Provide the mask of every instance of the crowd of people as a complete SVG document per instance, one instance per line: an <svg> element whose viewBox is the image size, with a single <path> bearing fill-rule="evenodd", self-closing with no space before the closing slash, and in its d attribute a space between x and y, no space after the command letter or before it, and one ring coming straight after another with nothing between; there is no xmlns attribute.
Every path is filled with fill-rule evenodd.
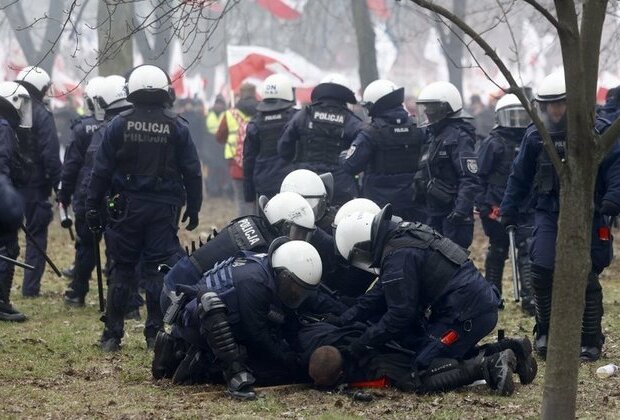
<svg viewBox="0 0 620 420"><path fill-rule="evenodd" d="M53 192L62 211L73 208L77 238L72 279L63 297L67 305L83 307L94 269L100 274L99 241L105 240L107 290L100 347L103 352L120 351L126 315L141 303L140 288L145 290L147 317L143 331L148 348L154 350L152 373L155 379L171 378L174 384L224 383L230 396L241 399L256 398L254 386L311 381L320 388L381 378L403 391L425 393L453 390L481 379L500 396L514 393L514 373L524 386L534 381L538 369L533 353L546 357L559 203L559 182L538 131L516 95L506 94L495 103L493 128L482 123L484 111L475 103L476 119L464 109L461 94L454 85L440 80L423 88L417 97L415 114L407 110L404 89L387 80L376 80L365 87L360 104L343 76L330 74L313 89L310 102L298 110L292 81L284 74L270 75L258 95L255 86L244 84L232 109L219 97L206 115L201 102L175 98L167 72L149 64L136 67L127 74L91 78L84 91L88 114L73 121L62 165L56 126L43 100L51 81L44 69L25 67L14 82L0 82L0 199L4 209L0 218L0 321L25 321L27 317L9 303L15 264L26 266L22 295L35 298L40 294ZM591 263L583 317L581 359L587 361L599 360L604 342L602 292L598 276L612 261L608 219L620 214L620 145L614 146L599 168L592 231ZM499 338L497 342L478 344L495 329L502 304L502 277L512 238L518 253L522 310L535 318L534 344L526 337ZM566 89L563 72L547 75L531 98L561 157L566 147ZM232 195L238 216L190 252L183 250L177 236L180 222L190 231L197 227L205 189L209 196ZM468 256L476 213L490 241L483 276ZM606 105L597 110L596 131L603 132L620 113L620 94L612 89ZM19 262L18 229L27 231L25 264ZM490 130L484 139L477 141L477 130ZM209 168L206 183L201 162Z"/></svg>

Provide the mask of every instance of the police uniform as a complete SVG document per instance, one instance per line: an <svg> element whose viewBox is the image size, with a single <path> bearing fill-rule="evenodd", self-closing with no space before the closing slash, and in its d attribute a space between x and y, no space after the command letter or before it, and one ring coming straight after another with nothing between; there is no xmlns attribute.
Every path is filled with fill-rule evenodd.
<svg viewBox="0 0 620 420"><path fill-rule="evenodd" d="M57 188L61 173L61 167L59 141L52 113L40 99L41 93L24 85L29 92L32 99L32 111L33 125L29 134L23 134L24 139L28 138L29 149L26 153L33 162L32 169L29 180L25 186L18 188L25 204L25 210L26 226L32 237L44 251L47 247L48 227L53 217L52 206L49 200L52 190ZM35 267L35 270L25 270L22 291L23 295L29 297L39 296L40 290L40 285L46 262L44 256L27 239L25 262Z"/></svg>
<svg viewBox="0 0 620 420"><path fill-rule="evenodd" d="M559 208L559 180L548 156L543 147L542 138L533 124L527 130L520 150L515 160L500 209L501 217L516 217L521 201L533 190L535 201L535 226L530 250L532 283L536 304L536 328L537 338L547 337L551 310L551 297ZM592 228L592 244L591 248L592 270L588 278L586 293L586 308L584 314L582 328L582 346L601 348L604 340L601 328L601 321L603 313L602 298L602 289L597 276L610 264L612 256L611 239L599 236L599 229L606 226L604 218L599 212L595 210ZM597 209L604 199L620 205L620 146L616 145L600 166L596 186L595 205ZM560 156L565 155L566 139L565 134L552 134L551 137ZM600 134L610 125L608 121L598 118L595 124L596 129Z"/></svg>
<svg viewBox="0 0 620 420"><path fill-rule="evenodd" d="M344 325L359 321L365 321L374 317L379 317L352 346L352 351L359 356L369 347L375 347L395 338L400 339L405 343L413 341L413 347L418 349L414 367L421 369L427 368L432 360L440 357L461 358L495 327L498 317L497 309L499 302L498 291L487 282L469 259L467 251L429 227L420 223L383 221L383 226L372 245L376 265L381 267L379 281L363 296L359 298L357 304L340 316ZM424 335L420 335L420 325L424 327Z"/></svg>
<svg viewBox="0 0 620 420"><path fill-rule="evenodd" d="M65 294L69 297L83 299L88 291L88 281L95 264L95 260L91 233L88 228L85 217L85 201L86 189L88 184L84 185L85 178L90 178L90 173L94 159L94 154L101 140L101 133L99 133L96 147L90 148L92 137L102 124L91 116L85 116L74 121L71 126L71 139L66 151L61 176L61 188L58 192L58 199L66 208L72 204L75 216L75 228L77 235L75 246L76 253L73 279L69 286L70 292Z"/></svg>
<svg viewBox="0 0 620 420"><path fill-rule="evenodd" d="M428 137L426 146L420 162L420 169L417 176L423 180L420 184L425 187L426 210L428 215L427 223L443 235L465 248L469 247L473 238L473 202L478 189L477 177L478 167L474 150L475 132L473 125L461 118L454 119L446 118L428 127Z"/></svg>
<svg viewBox="0 0 620 420"><path fill-rule="evenodd" d="M350 147L352 142L358 134L362 124L361 120L347 108L344 101L328 98L318 98L311 104L298 111L287 126L278 143L278 153L285 160L294 162L295 169L308 169L317 173L331 172L334 177L334 191L333 204L342 204L358 195L356 181L352 175L346 173L339 164L339 155Z"/></svg>
<svg viewBox="0 0 620 420"><path fill-rule="evenodd" d="M293 169L291 164L283 159L278 155L277 144L285 126L297 111L290 104L287 108L270 111L259 111L247 125L243 156L244 184L244 197L247 202L254 202L257 196L266 195L269 199L278 193L283 180Z"/></svg>
<svg viewBox="0 0 620 420"><path fill-rule="evenodd" d="M381 207L387 204L391 203L396 214L406 220L425 222L426 218L421 210L415 206L412 199L413 193L412 185L414 176L418 168L424 136L423 132L417 128L415 123L402 106L388 109L373 117L371 124L365 127L353 142L342 164L344 171L352 175L364 172L360 196L372 200Z"/></svg>
<svg viewBox="0 0 620 420"><path fill-rule="evenodd" d="M525 129L501 127L496 127L482 143L478 153L478 174L481 191L476 201L484 231L489 239L489 247L485 263L485 278L491 282L502 292L502 279L505 262L508 256L509 246L509 239L505 229L498 220L499 210L513 162L520 148ZM521 289L524 305L531 301L529 278L529 259L528 248L533 222L532 212L529 205L521 205L519 224L516 237L518 249L518 257L520 276L522 283Z"/></svg>
<svg viewBox="0 0 620 420"><path fill-rule="evenodd" d="M138 288L134 269L141 260L146 283L151 282L157 286L147 289L147 306L152 323L144 329L147 340L154 337L162 325L162 315L159 310L159 299L163 280L156 267L175 255L180 247L177 235L179 210L187 196L187 214L198 214L202 200L202 187L200 163L186 123L162 105L139 104L132 110L124 111L106 126L101 145L97 151L91 176L86 204L87 210L99 210L105 192L109 190L116 209L116 216L111 217L105 234L106 246L113 261L109 281L105 326L102 342L113 340L119 342L123 334L123 316L130 291Z"/></svg>

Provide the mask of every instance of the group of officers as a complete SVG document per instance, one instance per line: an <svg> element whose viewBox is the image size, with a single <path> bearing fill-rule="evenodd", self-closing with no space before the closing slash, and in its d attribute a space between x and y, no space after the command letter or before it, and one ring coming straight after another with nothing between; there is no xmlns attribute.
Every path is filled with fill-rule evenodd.
<svg viewBox="0 0 620 420"><path fill-rule="evenodd" d="M257 214L240 215L190 254L182 250L177 234L180 220L195 230L202 201L201 167L186 121L171 111L175 98L168 73L153 65L140 65L124 76L91 79L85 89L91 115L76 121L63 168L45 162L45 155L59 150L41 139L54 123L42 102L50 77L36 66L24 69L16 82L0 82L1 201L9 210L0 218L3 259L0 263L0 319L16 322L26 318L9 303L14 263L18 253L17 232L25 213L26 227L51 214L48 199L53 189L62 209L73 206L77 236L74 277L65 294L65 303L82 307L98 257L95 245L104 234L109 269L103 333L99 344L104 352L118 351L124 334L124 318L130 301L141 286L145 289L148 315L144 332L148 347L154 349L152 376L180 383L224 382L230 395L242 399L255 399L254 385L313 380L319 387L382 377L401 389L416 392L447 391L482 379L501 396L514 392L513 372L523 385L532 382L538 370L528 338L505 338L480 347L477 343L495 328L501 303L501 280L508 249L505 227L518 228L522 277L536 320L534 348L542 358L546 354L560 185L536 129L514 95L505 95L496 106L497 125L475 152L475 133L456 87L446 82L434 82L420 91L416 121L403 107L404 89L380 79L366 87L362 100L371 120L364 122L347 108L357 100L341 76L331 75L313 89L310 105L296 111L293 87L284 74L266 78L262 98L247 129L243 149L244 190L247 201L256 201ZM600 167L593 226L592 269L588 284L582 331L582 360L598 360L602 347L602 290L597 276L611 261L611 238L599 235L607 217L620 213L616 146ZM562 73L553 73L542 81L533 100L561 156L566 144L566 90ZM467 250L473 239L474 205L478 210L490 242L485 279L472 263ZM595 129L603 131L611 122L600 116ZM38 295L40 275L37 284L21 293ZM34 273L43 271L44 263L36 263Z"/></svg>

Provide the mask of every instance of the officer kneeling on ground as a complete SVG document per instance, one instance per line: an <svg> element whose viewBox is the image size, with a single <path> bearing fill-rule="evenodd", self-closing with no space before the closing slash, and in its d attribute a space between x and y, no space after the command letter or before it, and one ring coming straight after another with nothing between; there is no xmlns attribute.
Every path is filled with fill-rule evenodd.
<svg viewBox="0 0 620 420"><path fill-rule="evenodd" d="M191 346L183 362L175 361L174 349L170 346L157 347L153 363L153 374L155 378L173 376L174 383L183 383L186 378L200 371L207 376L213 371L209 367L215 366L223 373L230 395L242 399L254 399L256 395L253 389L255 379L246 366L246 357L262 359L269 363L286 367L293 374L301 370L298 357L286 340L283 328L292 312L300 307L305 300L316 294L322 271L322 264L318 252L308 243L280 238L273 242L268 254L259 254L243 251L207 272L196 286L181 286L176 289L182 293L181 298L187 295L196 296L165 317L173 323L177 333Z"/></svg>
<svg viewBox="0 0 620 420"><path fill-rule="evenodd" d="M371 325L360 337L348 346L347 351L353 358L359 359L370 349L381 345L391 339L400 339L407 347L416 349L417 354L413 362L414 373L420 376L421 384L425 383L424 375L433 376L437 371L434 361L440 359L450 359L449 368L439 370L452 370L436 380L446 384L436 386L452 386L451 381L462 385L476 379L471 377L475 373L485 373L490 386L502 394L512 394L512 371L516 368L517 360L513 351L509 349L495 354L489 358L476 360L473 368L458 361L475 350L476 344L494 329L498 319L499 298L497 289L486 281L468 257L468 252L426 225L408 222L395 223L392 219L389 205L376 215L361 213L352 214L338 224L335 238L338 251L355 266L378 273L380 279L355 305L340 316L339 322L345 325L379 316L379 320ZM533 360L528 353L528 358L519 360L521 369L525 369Z"/></svg>

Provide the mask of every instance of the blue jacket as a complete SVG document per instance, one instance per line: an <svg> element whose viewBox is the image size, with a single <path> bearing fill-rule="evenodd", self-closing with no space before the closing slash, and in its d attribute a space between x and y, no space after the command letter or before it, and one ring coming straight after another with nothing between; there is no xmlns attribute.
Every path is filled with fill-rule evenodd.
<svg viewBox="0 0 620 420"><path fill-rule="evenodd" d="M82 169L83 168L87 151L94 133L99 127L101 123L91 116L84 116L74 121L71 127L70 138L70 142L66 150L61 175L61 188L58 193L58 197L60 202L67 206L71 204L72 197L80 186L85 175ZM84 209L76 209L74 204L74 211L78 212Z"/></svg>
<svg viewBox="0 0 620 420"><path fill-rule="evenodd" d="M15 153L15 133L8 121L1 117L0 118L0 174L11 180L11 165L14 153Z"/></svg>
<svg viewBox="0 0 620 420"><path fill-rule="evenodd" d="M381 148L382 138L372 138L382 135L373 127L379 127L384 124L406 124L410 118L406 110L401 107L386 110L374 118L372 123L359 132L347 154L341 161L343 170L349 174L356 175L363 171L361 196L372 200L382 207L389 203L393 206L395 214L400 214L402 209L408 209L414 207L412 199L413 195L413 178L417 169L423 140L421 131L413 126L409 128L421 133L410 133L410 136L418 135L418 143L417 158L412 158L410 171L390 174L383 171L379 171L370 164Z"/></svg>
<svg viewBox="0 0 620 420"><path fill-rule="evenodd" d="M147 200L173 204L179 206L184 204L185 192L187 197L187 212L199 212L202 202L202 191L201 168L195 147L186 124L180 117L173 116L169 117L174 138L170 139L173 148L176 162L170 162L181 177L155 177L150 175L132 174L127 174L119 168L119 152L127 143L136 148L131 156L124 156L125 159L137 161L140 157L147 164L148 158L142 149L147 142L132 141L126 143L124 139L128 116L123 112L112 120L106 127L104 132L101 146L97 152L90 182L86 206L87 210L98 208L106 191L110 190L112 194L123 192ZM141 111L158 115L167 111L158 106L148 107L135 107L135 112Z"/></svg>
<svg viewBox="0 0 620 420"><path fill-rule="evenodd" d="M433 197L429 188L426 192L427 213L431 216L442 216L447 215L454 210L465 216L472 214L474 200L479 190L477 178L477 158L474 150L475 140L475 127L467 121L462 119L445 119L428 127L427 149L422 157L419 173L427 182L434 178L444 183L447 188L451 190L452 200L448 203L442 203Z"/></svg>

